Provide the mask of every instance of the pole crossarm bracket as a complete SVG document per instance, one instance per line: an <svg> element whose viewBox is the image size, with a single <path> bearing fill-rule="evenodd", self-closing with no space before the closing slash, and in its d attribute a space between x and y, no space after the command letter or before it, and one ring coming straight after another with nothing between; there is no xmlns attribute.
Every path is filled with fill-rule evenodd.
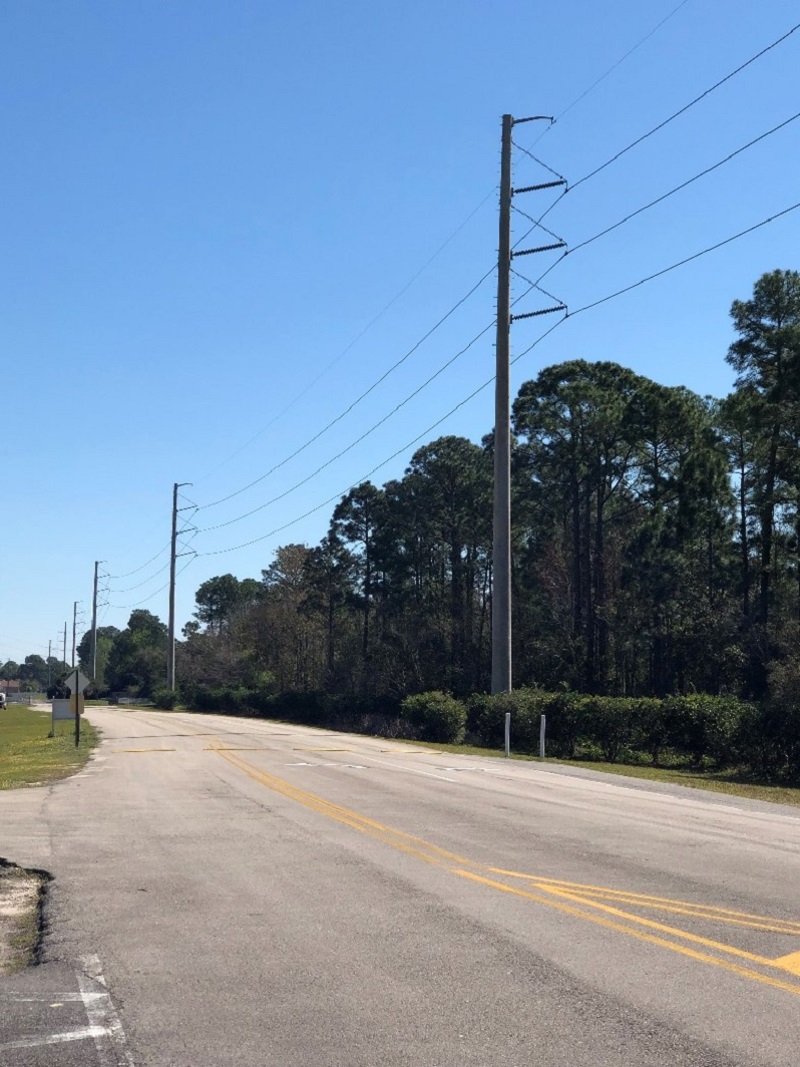
<svg viewBox="0 0 800 1067"><path fill-rule="evenodd" d="M536 247L529 249L516 251L512 251L512 258L534 254L568 247L565 241L560 241L558 242Z"/></svg>
<svg viewBox="0 0 800 1067"><path fill-rule="evenodd" d="M530 312L517 314L511 316L511 321L515 321L539 316L551 313L562 311L568 312L566 305L559 305Z"/></svg>
<svg viewBox="0 0 800 1067"><path fill-rule="evenodd" d="M548 182L522 187L512 189L512 195L536 191L569 185L566 179L561 179Z"/></svg>

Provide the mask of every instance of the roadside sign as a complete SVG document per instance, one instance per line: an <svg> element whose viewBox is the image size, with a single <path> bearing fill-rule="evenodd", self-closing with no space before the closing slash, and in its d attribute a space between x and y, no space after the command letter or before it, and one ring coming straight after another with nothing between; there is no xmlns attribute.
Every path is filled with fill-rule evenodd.
<svg viewBox="0 0 800 1067"><path fill-rule="evenodd" d="M71 706L71 702L69 698L57 698L52 701L52 718L54 723L57 720L71 720L74 714L74 710Z"/></svg>
<svg viewBox="0 0 800 1067"><path fill-rule="evenodd" d="M72 694L81 693L91 684L90 680L84 676L77 667L67 677L64 682L65 686L69 688Z"/></svg>

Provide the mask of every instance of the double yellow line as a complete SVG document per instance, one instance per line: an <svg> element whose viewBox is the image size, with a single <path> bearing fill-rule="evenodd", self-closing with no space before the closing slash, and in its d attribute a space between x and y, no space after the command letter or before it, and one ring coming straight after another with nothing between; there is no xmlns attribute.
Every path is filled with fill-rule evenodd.
<svg viewBox="0 0 800 1067"><path fill-rule="evenodd" d="M484 865L319 797L264 771L217 741L210 748L254 781L303 806L407 854L484 887L543 905L574 917L769 986L800 996L800 951L774 960L679 928L620 907L680 915L771 934L800 937L800 922L767 917L715 906L554 879Z"/></svg>

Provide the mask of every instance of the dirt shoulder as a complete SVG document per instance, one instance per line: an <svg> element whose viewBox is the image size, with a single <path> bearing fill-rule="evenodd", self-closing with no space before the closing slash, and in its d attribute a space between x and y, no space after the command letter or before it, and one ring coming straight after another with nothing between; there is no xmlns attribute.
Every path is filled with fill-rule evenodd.
<svg viewBox="0 0 800 1067"><path fill-rule="evenodd" d="M0 975L7 975L23 969L34 962L39 948L41 929L41 914L43 893L48 879L43 872L26 870L0 857Z"/></svg>

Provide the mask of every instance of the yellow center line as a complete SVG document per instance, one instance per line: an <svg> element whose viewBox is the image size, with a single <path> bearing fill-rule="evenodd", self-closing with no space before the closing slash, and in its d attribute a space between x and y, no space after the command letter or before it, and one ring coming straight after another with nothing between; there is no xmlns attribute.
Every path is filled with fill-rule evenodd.
<svg viewBox="0 0 800 1067"><path fill-rule="evenodd" d="M800 952L796 952L783 957L775 961L776 964L796 975L800 976Z"/></svg>
<svg viewBox="0 0 800 1067"><path fill-rule="evenodd" d="M299 788L258 768L216 739L210 749L256 782L316 812L417 858L489 888L526 899L647 943L658 946L705 964L720 968L750 980L800 996L800 984L759 972L723 957L737 957L763 967L800 975L800 952L773 960L624 910L591 898L598 896L618 903L681 913L712 921L724 921L775 933L795 935L800 931L800 923L770 919L744 912L602 887L562 881L485 866L415 836L393 828ZM529 881L536 892L509 885L486 875L520 878ZM689 942L722 955L712 955L680 942Z"/></svg>
<svg viewBox="0 0 800 1067"><path fill-rule="evenodd" d="M137 748L117 749L113 749L111 753L145 753L168 752L175 752L176 748L158 748L155 747L151 748Z"/></svg>
<svg viewBox="0 0 800 1067"><path fill-rule="evenodd" d="M627 935L642 941L665 948L698 961L730 971L742 977L768 985L800 996L800 985L784 981L741 966L735 963L702 953L687 946L675 943L641 930L636 930L601 916L588 914L577 908L547 899L536 894L486 878L469 871L457 871L453 872L461 877L472 880L497 890L541 903L570 915Z"/></svg>
<svg viewBox="0 0 800 1067"><path fill-rule="evenodd" d="M491 873L511 878L521 878L535 883L542 888L552 886L558 889L572 890L582 897L596 896L623 904L660 911L666 911L689 915L695 918L764 930L768 934L800 935L800 924L786 919L772 919L745 911L734 911L729 908L721 908L708 904L696 904L686 901L677 901L665 896L652 896L620 889L610 889L604 886L585 886L580 882L541 877L534 874L523 874L517 871L506 871L499 867L490 867Z"/></svg>
<svg viewBox="0 0 800 1067"><path fill-rule="evenodd" d="M570 892L551 886L541 884L536 886L539 890L625 920L630 923L658 931L729 955L733 955L767 967L781 967L775 961L723 943L636 915L582 896L577 892Z"/></svg>
<svg viewBox="0 0 800 1067"><path fill-rule="evenodd" d="M309 748L307 747L295 747L292 751L309 752L318 752L341 753L349 753L353 751L351 748L338 748L316 747Z"/></svg>

